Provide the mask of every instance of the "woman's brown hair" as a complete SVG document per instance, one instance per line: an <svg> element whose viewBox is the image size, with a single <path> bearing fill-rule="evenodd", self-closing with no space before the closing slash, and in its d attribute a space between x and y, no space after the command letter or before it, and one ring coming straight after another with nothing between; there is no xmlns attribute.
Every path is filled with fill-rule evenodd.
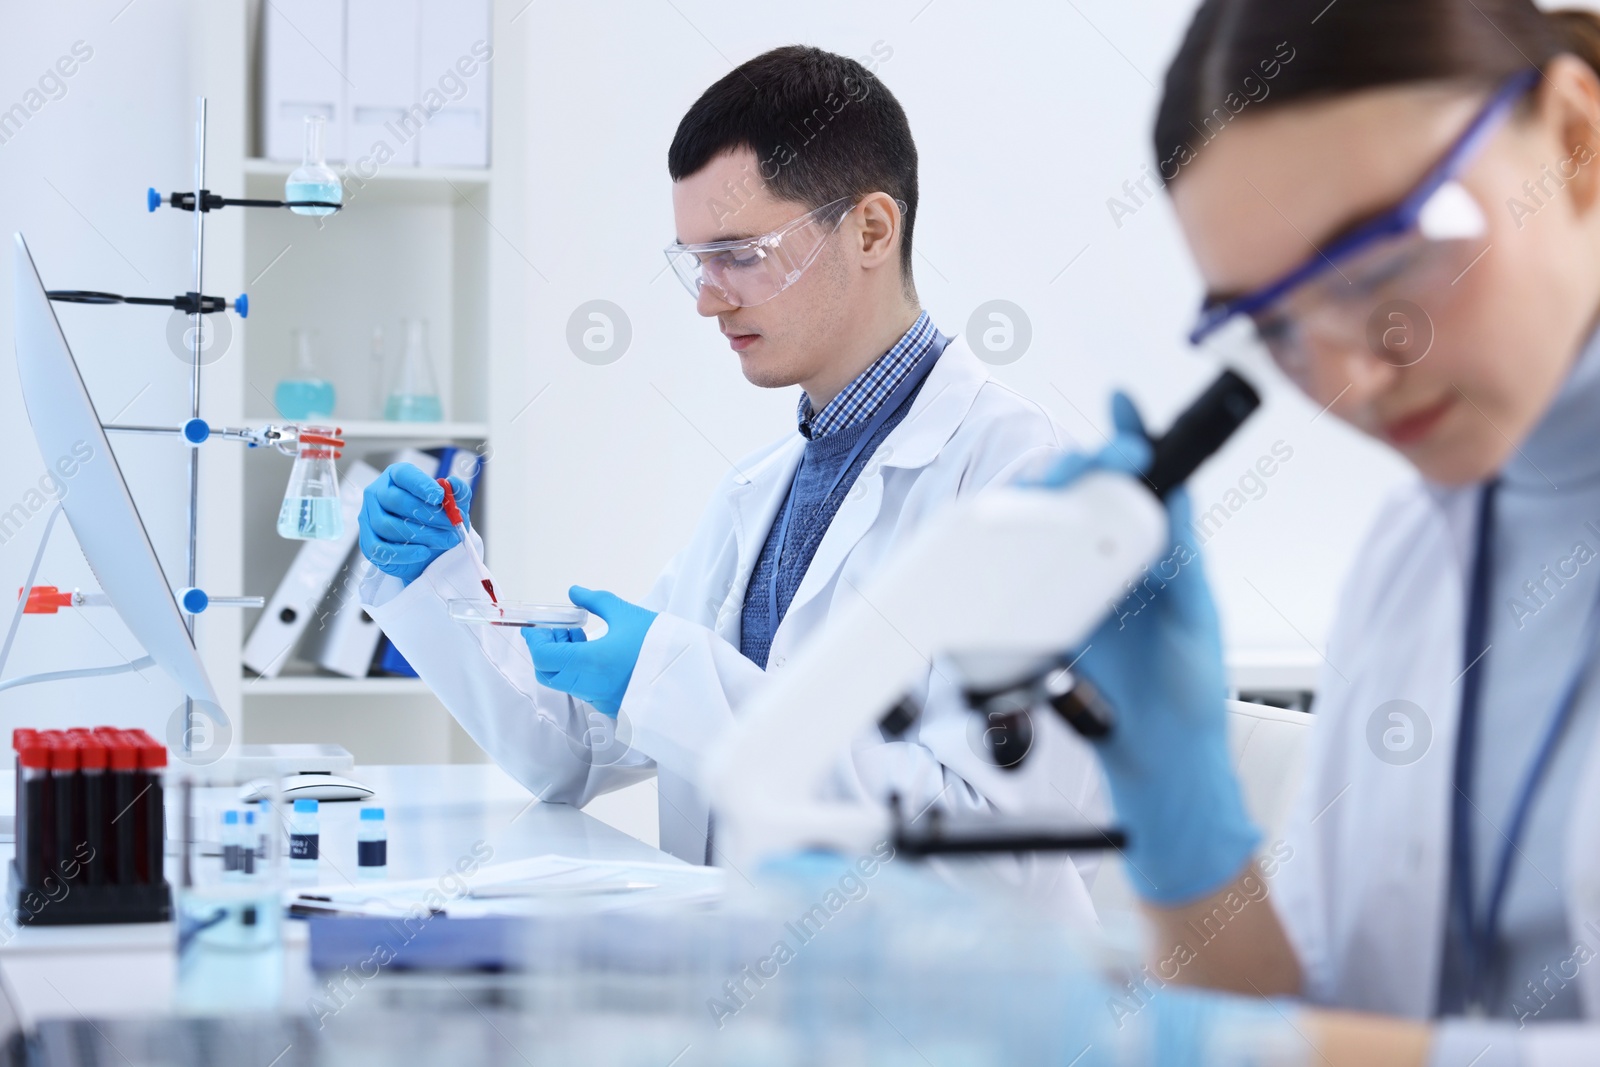
<svg viewBox="0 0 1600 1067"><path fill-rule="evenodd" d="M1247 111L1386 86L1431 81L1494 84L1529 66L1543 67L1558 54L1575 54L1600 72L1600 14L1583 10L1543 11L1528 0L1278 0L1204 0L1168 69L1153 136L1162 177L1170 182L1229 121Z"/></svg>

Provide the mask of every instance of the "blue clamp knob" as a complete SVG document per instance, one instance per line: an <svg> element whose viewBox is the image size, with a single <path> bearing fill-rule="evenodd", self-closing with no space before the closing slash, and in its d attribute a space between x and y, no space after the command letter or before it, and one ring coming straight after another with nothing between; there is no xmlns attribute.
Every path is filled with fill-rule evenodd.
<svg viewBox="0 0 1600 1067"><path fill-rule="evenodd" d="M183 610L190 615L197 615L203 612L209 606L209 597L202 589L191 587L183 590L179 595L179 603Z"/></svg>
<svg viewBox="0 0 1600 1067"><path fill-rule="evenodd" d="M148 211L153 213L161 206L163 199L154 187L147 188L147 203Z"/></svg>
<svg viewBox="0 0 1600 1067"><path fill-rule="evenodd" d="M184 423L182 427L182 432L186 442L192 446L197 446L205 442L209 437L211 430L208 423L200 418L192 418Z"/></svg>
<svg viewBox="0 0 1600 1067"><path fill-rule="evenodd" d="M247 294L241 294L234 302L234 309L241 318L247 318L249 311L249 302Z"/></svg>

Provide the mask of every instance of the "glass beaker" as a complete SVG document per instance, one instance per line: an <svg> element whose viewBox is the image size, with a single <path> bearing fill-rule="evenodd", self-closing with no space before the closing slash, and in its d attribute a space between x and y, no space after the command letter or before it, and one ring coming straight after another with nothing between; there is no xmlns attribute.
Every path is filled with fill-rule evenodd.
<svg viewBox="0 0 1600 1067"><path fill-rule="evenodd" d="M342 535L344 527L335 462L341 455L338 448L343 442L334 435L335 431L326 427L301 426L299 430L297 454L291 472L277 523L278 535L287 539L337 539Z"/></svg>
<svg viewBox="0 0 1600 1067"><path fill-rule="evenodd" d="M231 805L233 790L197 789L190 778L180 782L182 873L175 897L177 968L173 1005L181 1015L210 1015L281 1011L285 966L282 923L284 878L276 853L262 858L249 875L229 878L224 859L193 836L195 826L220 826L219 808Z"/></svg>
<svg viewBox="0 0 1600 1067"><path fill-rule="evenodd" d="M318 201L336 204L342 203L342 184L337 174L325 164L323 138L326 119L319 115L307 115L305 119L305 145L302 165L294 170L287 178L285 186L285 200L290 201ZM296 206L289 209L301 215L322 216L332 214L337 208L327 207Z"/></svg>
<svg viewBox="0 0 1600 1067"><path fill-rule="evenodd" d="M427 344L427 322L423 319L403 319L405 339L403 351L386 404L384 416L388 421L442 421L443 412Z"/></svg>
<svg viewBox="0 0 1600 1067"><path fill-rule="evenodd" d="M297 422L318 417L332 417L335 404L335 391L333 385L321 375L315 353L316 330L294 330L291 337L296 350L296 368L294 376L280 381L275 388L274 405L282 418Z"/></svg>

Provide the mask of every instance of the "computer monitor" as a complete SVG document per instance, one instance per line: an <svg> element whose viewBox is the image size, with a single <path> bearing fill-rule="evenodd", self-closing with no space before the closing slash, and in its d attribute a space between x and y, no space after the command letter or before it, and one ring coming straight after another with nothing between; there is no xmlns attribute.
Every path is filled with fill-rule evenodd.
<svg viewBox="0 0 1600 1067"><path fill-rule="evenodd" d="M17 368L26 410L44 462L59 474L58 462L75 469L71 477L61 477L63 508L93 574L127 626L149 655L194 699L216 707L218 700L110 445L22 234L15 234L14 331Z"/></svg>

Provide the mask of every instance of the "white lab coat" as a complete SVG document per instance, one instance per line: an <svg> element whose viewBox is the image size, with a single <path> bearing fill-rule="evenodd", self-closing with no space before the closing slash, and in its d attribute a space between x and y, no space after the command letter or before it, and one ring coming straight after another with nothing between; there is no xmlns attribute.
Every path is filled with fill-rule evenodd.
<svg viewBox="0 0 1600 1067"><path fill-rule="evenodd" d="M1418 482L1398 492L1382 509L1347 586L1330 640L1313 722L1306 778L1284 839L1291 851L1272 887L1277 910L1303 968L1306 997L1317 1004L1427 1019L1434 1011L1448 898L1451 802L1463 653L1462 631L1475 523L1476 489L1443 490ZM1592 747L1570 826L1565 863L1571 936L1600 952L1600 751ZM1368 740L1368 720L1386 701L1408 700L1421 709L1431 731L1424 756L1397 766L1376 758ZM1600 1026L1571 1024L1530 1025L1518 1035L1525 1065L1600 1064ZM1579 969L1584 1016L1600 1019L1600 959Z"/></svg>
<svg viewBox="0 0 1600 1067"><path fill-rule="evenodd" d="M537 683L528 650L516 630L458 624L449 619L443 601L471 595L478 585L462 548L450 549L408 586L373 569L361 584L362 601L390 639L486 752L541 799L576 804L657 774L661 848L693 863L705 859L708 809L698 784L702 760L766 673L738 651L739 628L747 583L803 453L804 438L793 433L739 462L714 493L689 544L671 561L641 604L660 613L647 633L616 724L588 705ZM1044 409L994 380L960 337L943 351L905 418L870 457L823 539L772 641L768 669L781 672L801 641L825 622L843 582L860 588L929 518L956 498L1005 481L1069 444ZM824 793L880 805L895 791L911 813L935 802L947 811L1007 811L1100 819L1105 810L1098 770L1088 747L1054 718L1035 722L1035 749L1020 771L1002 771L982 756L982 722L973 717L946 676L931 671L917 695L926 703L920 720L903 739L885 743L875 728L852 742ZM1093 922L1092 906L1076 865L1058 856L986 862L968 870L1011 883L1037 903L1072 921Z"/></svg>

